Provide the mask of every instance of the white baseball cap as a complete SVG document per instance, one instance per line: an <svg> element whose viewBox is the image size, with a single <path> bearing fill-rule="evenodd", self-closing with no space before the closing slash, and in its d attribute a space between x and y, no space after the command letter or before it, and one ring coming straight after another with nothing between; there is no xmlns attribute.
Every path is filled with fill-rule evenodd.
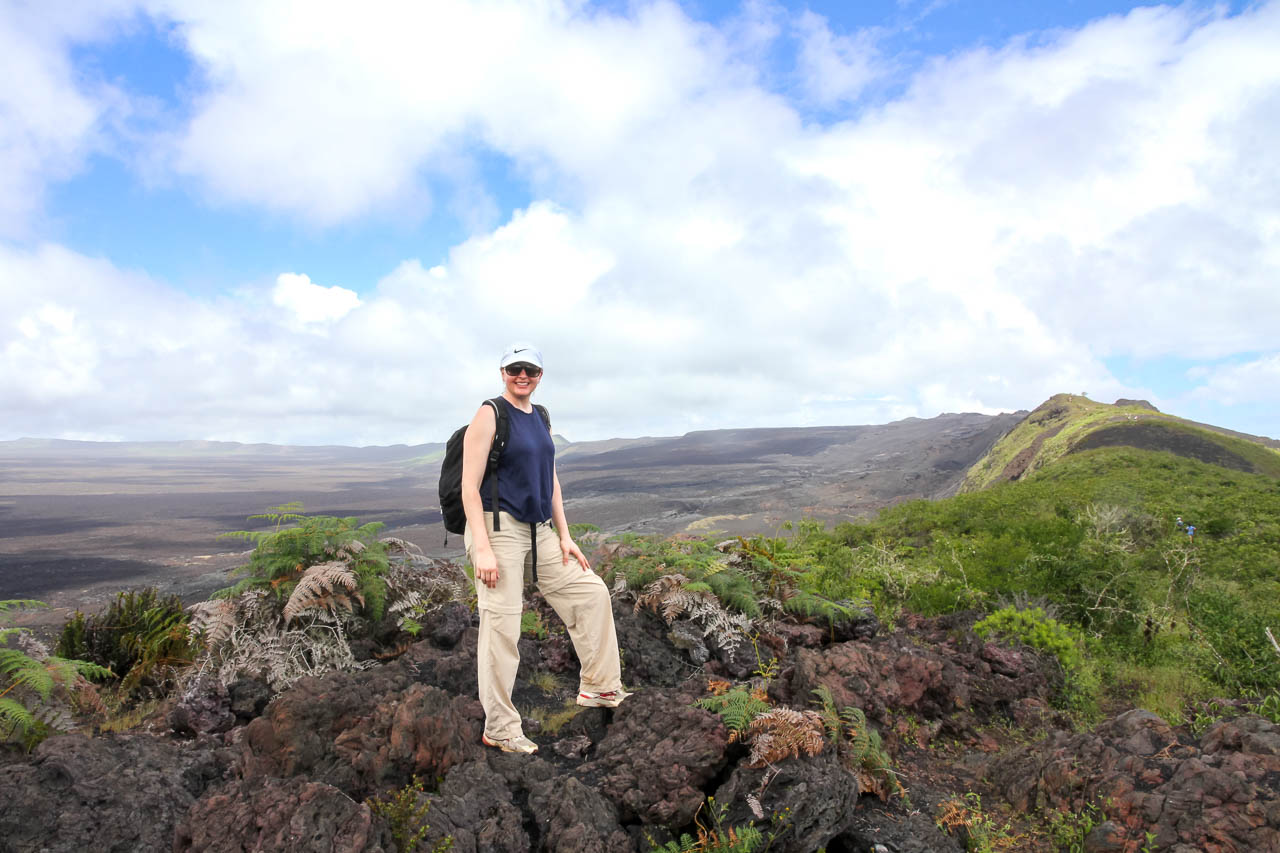
<svg viewBox="0 0 1280 853"><path fill-rule="evenodd" d="M503 353L500 363L500 369L518 362L531 364L539 368L543 368L542 355L538 348L532 343L512 343Z"/></svg>

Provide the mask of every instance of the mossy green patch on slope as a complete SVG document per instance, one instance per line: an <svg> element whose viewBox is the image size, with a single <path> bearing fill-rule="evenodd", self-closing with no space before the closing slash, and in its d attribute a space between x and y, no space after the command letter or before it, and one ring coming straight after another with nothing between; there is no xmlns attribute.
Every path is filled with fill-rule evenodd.
<svg viewBox="0 0 1280 853"><path fill-rule="evenodd" d="M1045 469L1072 452L1103 446L1130 446L1143 449L1162 450L1235 469L1280 477L1280 453L1253 441L1217 431L1156 410L1141 402L1125 401L1115 405L1096 402L1080 395L1058 394L1043 403L994 445L992 449L969 470L960 492L975 492L1000 482L1022 479Z"/></svg>

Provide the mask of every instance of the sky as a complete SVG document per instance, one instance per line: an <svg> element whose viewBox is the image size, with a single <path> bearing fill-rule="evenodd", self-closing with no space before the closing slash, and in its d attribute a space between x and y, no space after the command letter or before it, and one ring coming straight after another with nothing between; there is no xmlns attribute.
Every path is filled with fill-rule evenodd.
<svg viewBox="0 0 1280 853"><path fill-rule="evenodd" d="M313 2L146 0L0 0L0 437L369 445L441 441L501 389L497 361L508 343L530 340L542 349L547 369L536 399L549 407L556 431L573 441L682 433L695 429L885 423L900 418L1031 409L1056 392L1147 399L1166 412L1256 434L1280 437L1280 2L1142 6L1116 0L881 0L833 2L586 0Z"/></svg>

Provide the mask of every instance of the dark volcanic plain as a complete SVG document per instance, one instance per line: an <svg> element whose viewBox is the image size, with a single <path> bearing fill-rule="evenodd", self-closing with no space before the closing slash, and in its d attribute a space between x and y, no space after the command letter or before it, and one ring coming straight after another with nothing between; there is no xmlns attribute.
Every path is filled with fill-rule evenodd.
<svg viewBox="0 0 1280 853"><path fill-rule="evenodd" d="M307 512L385 522L384 534L406 538L434 557L461 556L461 537L445 538L435 495L442 445L378 447L288 447L210 442L117 443L23 440L0 443L0 599L31 598L47 601L54 610L24 615L27 624L58 624L72 608L97 609L119 590L149 585L197 601L227 583L227 571L244 562L248 542L218 534L264 526L246 517L287 501L302 501ZM592 522L608 533L772 533L785 521L809 516L831 522L859 518L898 501L953 494L968 468L1026 413L998 415L954 414L869 426L704 431L673 438L646 438L574 443L560 447L557 465L570 522Z"/></svg>

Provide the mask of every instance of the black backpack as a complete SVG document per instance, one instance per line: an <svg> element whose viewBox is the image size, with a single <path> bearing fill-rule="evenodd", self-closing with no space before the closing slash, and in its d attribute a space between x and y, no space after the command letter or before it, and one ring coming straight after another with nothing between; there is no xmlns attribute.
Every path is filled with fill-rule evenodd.
<svg viewBox="0 0 1280 853"><path fill-rule="evenodd" d="M466 518L462 502L461 487L464 436L468 427L464 426L455 431L447 442L439 480L439 502L446 532L446 545L448 533L462 534L465 530ZM505 406L501 404L502 397L483 401L494 409L496 418L496 429L486 465L484 477L493 471L491 504L496 508L498 503L497 463L506 445L509 433L509 417ZM533 405L550 431L550 420L548 410L541 405ZM500 529L496 512L494 523L495 530Z"/></svg>

